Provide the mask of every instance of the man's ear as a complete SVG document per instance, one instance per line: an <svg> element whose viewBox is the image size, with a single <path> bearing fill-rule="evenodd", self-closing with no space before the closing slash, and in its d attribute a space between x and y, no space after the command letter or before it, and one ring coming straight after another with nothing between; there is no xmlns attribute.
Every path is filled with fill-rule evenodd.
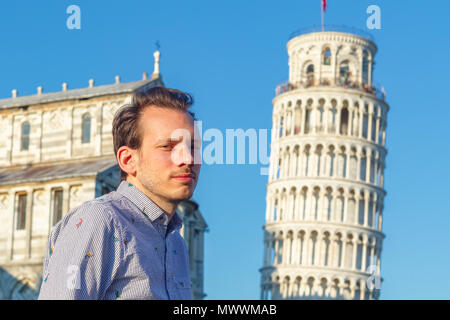
<svg viewBox="0 0 450 320"><path fill-rule="evenodd" d="M134 176L135 176L137 163L139 159L137 159L138 155L138 153L133 149L127 146L123 146L118 149L117 156L118 163L121 169L129 175Z"/></svg>

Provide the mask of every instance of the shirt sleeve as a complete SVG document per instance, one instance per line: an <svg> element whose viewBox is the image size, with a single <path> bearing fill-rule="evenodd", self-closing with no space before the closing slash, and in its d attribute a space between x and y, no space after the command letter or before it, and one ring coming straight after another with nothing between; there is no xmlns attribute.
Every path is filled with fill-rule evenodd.
<svg viewBox="0 0 450 320"><path fill-rule="evenodd" d="M38 299L43 300L63 299L76 300L83 299L98 300L103 298L107 289L117 274L123 255L123 231L113 218L114 212L103 204L94 200L83 205L77 210L69 214L52 230L44 260L42 283Z"/></svg>

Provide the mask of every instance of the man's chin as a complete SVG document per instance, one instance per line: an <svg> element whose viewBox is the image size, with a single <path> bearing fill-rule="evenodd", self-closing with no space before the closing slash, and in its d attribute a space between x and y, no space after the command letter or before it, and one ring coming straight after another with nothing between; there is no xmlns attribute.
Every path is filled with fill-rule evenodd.
<svg viewBox="0 0 450 320"><path fill-rule="evenodd" d="M192 197L193 193L193 190L187 189L183 190L179 190L179 191L172 194L172 199L178 201L188 200Z"/></svg>

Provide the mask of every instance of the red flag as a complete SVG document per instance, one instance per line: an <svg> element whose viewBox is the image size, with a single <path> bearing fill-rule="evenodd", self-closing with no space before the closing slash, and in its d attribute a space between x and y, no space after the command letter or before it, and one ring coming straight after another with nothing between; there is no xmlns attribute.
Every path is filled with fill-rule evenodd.
<svg viewBox="0 0 450 320"><path fill-rule="evenodd" d="M327 1L328 0L322 0L322 11L326 12L324 11L326 11Z"/></svg>

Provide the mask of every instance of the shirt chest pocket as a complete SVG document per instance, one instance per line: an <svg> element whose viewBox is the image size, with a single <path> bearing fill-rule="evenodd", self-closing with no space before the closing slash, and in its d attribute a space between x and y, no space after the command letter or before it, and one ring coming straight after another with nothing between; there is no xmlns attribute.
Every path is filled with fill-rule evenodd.
<svg viewBox="0 0 450 320"><path fill-rule="evenodd" d="M175 278L175 286L179 289L191 289L191 285L190 280L188 276L180 276Z"/></svg>
<svg viewBox="0 0 450 320"><path fill-rule="evenodd" d="M177 277L179 278L175 278L175 283L176 291L175 296L177 300L192 300L191 284L190 281L189 277Z"/></svg>

